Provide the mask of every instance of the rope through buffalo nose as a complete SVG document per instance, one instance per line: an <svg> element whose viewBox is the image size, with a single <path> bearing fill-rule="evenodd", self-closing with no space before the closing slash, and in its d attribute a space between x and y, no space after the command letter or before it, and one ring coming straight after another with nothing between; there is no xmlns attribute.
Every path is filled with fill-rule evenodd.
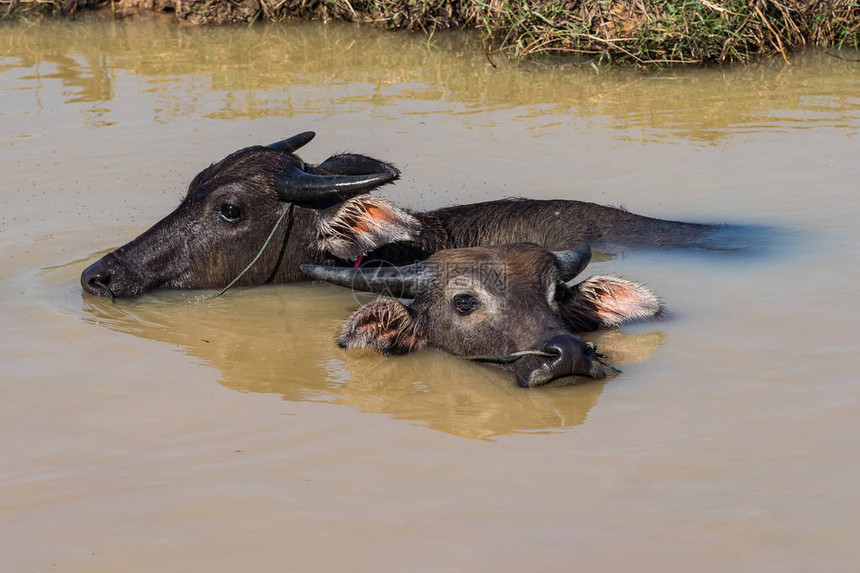
<svg viewBox="0 0 860 573"><path fill-rule="evenodd" d="M592 354L599 363L603 366L609 369L615 373L621 373L623 371L603 361L603 359L607 359L609 357L605 354L596 352L596 345L592 342L586 342L587 348L591 350Z"/></svg>
<svg viewBox="0 0 860 573"><path fill-rule="evenodd" d="M602 360L608 357L604 354L600 354L596 353L594 355L599 363L613 372L619 374L623 372L622 370L612 365L607 363Z"/></svg>
<svg viewBox="0 0 860 573"><path fill-rule="evenodd" d="M493 362L508 363L517 360L523 356L530 355L535 355L549 357L558 356L559 352L550 352L539 350L525 350L507 354L489 355L478 355L464 356L463 359L474 361Z"/></svg>
<svg viewBox="0 0 860 573"><path fill-rule="evenodd" d="M92 284L101 288L106 292L111 302L115 304L115 295L112 290L108 286L108 285L99 281L91 281L91 285Z"/></svg>
<svg viewBox="0 0 860 573"><path fill-rule="evenodd" d="M559 356L559 352L550 352L542 350L525 350L506 354L486 355L472 355L462 357L467 360L482 362L510 363L515 361L524 356L533 355L548 357ZM586 345L600 364L615 373L622 373L622 370L605 362L604 359L608 358L607 355L596 352L596 348L595 344L587 341Z"/></svg>

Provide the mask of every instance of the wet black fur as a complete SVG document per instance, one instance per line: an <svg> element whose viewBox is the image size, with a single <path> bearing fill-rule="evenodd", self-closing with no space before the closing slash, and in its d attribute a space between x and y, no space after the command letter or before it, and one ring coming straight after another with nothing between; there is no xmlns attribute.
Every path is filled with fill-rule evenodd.
<svg viewBox="0 0 860 573"><path fill-rule="evenodd" d="M106 282L117 296L135 296L159 288L185 289L222 287L239 274L261 247L285 206L277 199L273 178L286 167L294 164L313 174L364 174L384 171L399 173L392 165L368 157L350 154L335 155L317 166L307 165L295 154L262 147L251 147L236 152L205 169L194 178L181 205L138 238L107 255L83 272L82 287L94 295L108 294L94 284L94 277ZM642 217L621 209L577 201L513 199L456 206L413 214L419 223L414 241L384 245L365 257L365 263L375 260L400 265L422 260L442 249L521 242L535 242L551 250L568 249L585 240L598 249L613 250L638 247L701 246L715 227ZM307 280L298 267L302 264L348 265L319 249L319 218L336 207L337 202L330 200L313 204L295 205L289 237L281 227L257 264L239 282L244 286ZM243 210L243 220L233 223L225 222L218 214L219 205L233 201Z"/></svg>

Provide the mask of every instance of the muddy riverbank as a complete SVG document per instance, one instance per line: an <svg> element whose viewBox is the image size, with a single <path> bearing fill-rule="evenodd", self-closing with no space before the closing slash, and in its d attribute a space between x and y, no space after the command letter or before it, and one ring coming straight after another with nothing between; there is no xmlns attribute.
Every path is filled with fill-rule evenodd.
<svg viewBox="0 0 860 573"><path fill-rule="evenodd" d="M335 0L328 1L270 0L53 0L37 1L3 0L0 4L0 18L31 20L41 15L73 16L87 10L108 10L116 17L130 17L141 12L170 14L173 20L188 25L247 24L292 20L343 21L390 29L419 31L427 35L429 43L439 30L468 28L481 35L486 53L503 52L518 57L541 55L574 54L602 63L621 62L646 66L657 65L742 62L777 54L789 62L792 51L805 47L856 48L860 45L860 5L850 0L806 2L799 0L743 0L701 1L680 3L663 0L646 0L562 2L543 0L536 2L449 0L433 3L416 0Z"/></svg>

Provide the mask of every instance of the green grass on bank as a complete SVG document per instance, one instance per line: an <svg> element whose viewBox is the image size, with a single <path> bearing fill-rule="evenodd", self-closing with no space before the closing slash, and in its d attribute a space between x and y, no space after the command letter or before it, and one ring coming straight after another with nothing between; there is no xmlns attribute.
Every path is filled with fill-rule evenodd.
<svg viewBox="0 0 860 573"><path fill-rule="evenodd" d="M511 2L497 0L489 2L487 9L475 14L473 20L493 45L521 56L550 52L569 52L592 55L604 60L623 60L640 64L665 63L744 62L759 56L778 53L787 59L790 50L808 45L831 47L856 46L860 40L858 18L860 3L847 0L820 1L770 0L690 0L682 2L663 0L643 0L575 2Z"/></svg>
<svg viewBox="0 0 860 573"><path fill-rule="evenodd" d="M441 29L470 28L481 32L488 53L501 52L520 57L550 54L581 54L604 62L623 62L643 65L745 62L763 56L778 54L790 62L790 51L807 46L842 48L860 48L860 0L569 0L565 1L487 0L42 0L38 1L0 0L0 17L26 17L34 11L74 15L77 11L95 6L110 7L119 17L138 11L172 12L178 20L193 24L297 20L349 21L395 29L419 30L430 35Z"/></svg>

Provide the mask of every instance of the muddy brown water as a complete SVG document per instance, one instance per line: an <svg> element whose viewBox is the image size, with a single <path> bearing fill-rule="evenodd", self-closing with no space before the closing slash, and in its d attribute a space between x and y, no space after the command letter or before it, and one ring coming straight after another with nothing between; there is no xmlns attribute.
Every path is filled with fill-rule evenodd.
<svg viewBox="0 0 860 573"><path fill-rule="evenodd" d="M489 62L469 36L386 34L352 26L292 25L253 28L187 29L156 20L86 21L0 27L0 163L2 170L0 293L2 369L0 419L0 568L4 571L659 571L854 571L860 561L858 278L860 199L860 67L817 51L741 68L597 74L588 67ZM430 350L397 359L335 348L332 335L358 302L344 289L306 284L235 290L214 301L205 293L161 293L115 304L80 293L79 272L101 254L135 236L174 207L194 174L231 151L311 129L319 136L301 155L316 162L336 151L357 150L397 163L405 177L383 195L413 209L510 196L574 198L614 204L654 216L748 225L756 231L748 253L627 252L595 263L590 272L612 272L648 283L673 311L669 319L591 335L624 373L603 383L535 391L520 390L503 374Z"/></svg>

